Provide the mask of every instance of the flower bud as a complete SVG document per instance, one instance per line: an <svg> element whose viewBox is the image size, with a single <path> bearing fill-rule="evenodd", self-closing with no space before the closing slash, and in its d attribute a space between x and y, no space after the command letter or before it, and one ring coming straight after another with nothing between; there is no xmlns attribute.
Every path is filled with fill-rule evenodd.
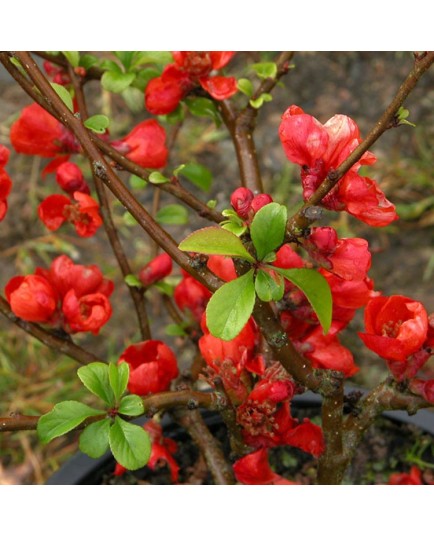
<svg viewBox="0 0 434 536"><path fill-rule="evenodd" d="M244 219L248 217L251 206L251 203L254 198L253 192L249 189L244 187L240 187L233 192L231 196L231 204L234 209L239 216Z"/></svg>
<svg viewBox="0 0 434 536"><path fill-rule="evenodd" d="M6 297L10 304L12 310L15 315L24 320L32 322L48 322L56 311L57 305L57 296L56 292L49 282L43 277L36 275L29 275L27 276L17 276L12 278L6 286L5 291Z"/></svg>
<svg viewBox="0 0 434 536"><path fill-rule="evenodd" d="M259 194L254 197L254 198L251 203L251 207L252 209L255 213L259 211L262 207L268 204L273 202L273 201L272 197L268 194Z"/></svg>
<svg viewBox="0 0 434 536"><path fill-rule="evenodd" d="M60 187L67 193L71 194L77 191L84 193L89 194L90 192L89 188L84 179L81 169L75 164L71 162L65 162L59 166L56 173L56 180Z"/></svg>
<svg viewBox="0 0 434 536"><path fill-rule="evenodd" d="M166 253L162 253L156 257L140 270L139 274L139 278L142 284L147 287L159 281L170 274L172 270L172 260L170 256Z"/></svg>

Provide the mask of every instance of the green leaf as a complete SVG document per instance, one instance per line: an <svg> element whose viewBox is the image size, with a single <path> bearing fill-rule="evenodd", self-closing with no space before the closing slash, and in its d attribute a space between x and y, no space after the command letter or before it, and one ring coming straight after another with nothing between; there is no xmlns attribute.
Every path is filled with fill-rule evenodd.
<svg viewBox="0 0 434 536"><path fill-rule="evenodd" d="M207 98L203 97L191 97L193 98L188 98L184 101L192 114L196 116L203 117L209 117L213 119L217 127L221 125L221 118L217 108L213 101Z"/></svg>
<svg viewBox="0 0 434 536"><path fill-rule="evenodd" d="M80 62L80 53L77 51L63 51L62 53L73 67L75 67L79 66Z"/></svg>
<svg viewBox="0 0 434 536"><path fill-rule="evenodd" d="M146 188L147 184L147 183L144 179L140 177L135 175L131 175L129 179L129 184L131 188L138 190Z"/></svg>
<svg viewBox="0 0 434 536"><path fill-rule="evenodd" d="M206 167L200 164L191 162L192 163L185 164L183 168L179 170L179 174L187 179L196 186L202 190L206 192L209 190L212 184L213 177L211 171Z"/></svg>
<svg viewBox="0 0 434 536"><path fill-rule="evenodd" d="M276 249L282 244L285 234L287 218L287 211L286 207L277 203L269 203L261 208L255 215L250 227L250 232L252 240L256 250L258 259L263 260L266 255Z"/></svg>
<svg viewBox="0 0 434 536"><path fill-rule="evenodd" d="M117 462L129 470L135 470L141 468L149 461L151 450L151 442L148 433L142 427L127 422L116 416L115 421L110 429L109 440L111 450Z"/></svg>
<svg viewBox="0 0 434 536"><path fill-rule="evenodd" d="M189 218L188 211L184 206L176 204L170 204L160 209L156 215L156 221L161 224L172 225L180 225L188 223Z"/></svg>
<svg viewBox="0 0 434 536"><path fill-rule="evenodd" d="M241 223L235 221L229 220L225 220L225 221L221 223L221 227L226 230L232 233L238 237L242 236L247 230L247 226Z"/></svg>
<svg viewBox="0 0 434 536"><path fill-rule="evenodd" d="M105 132L110 123L108 116L97 114L90 117L84 121L84 126L90 130L94 131L96 133L101 134Z"/></svg>
<svg viewBox="0 0 434 536"><path fill-rule="evenodd" d="M79 65L83 67L87 70L96 65L99 61L97 57L91 54L84 54L80 56L80 61Z"/></svg>
<svg viewBox="0 0 434 536"><path fill-rule="evenodd" d="M130 227L136 226L138 222L137 221L132 214L128 212L124 212L124 213L122 216L122 218L125 224L126 225Z"/></svg>
<svg viewBox="0 0 434 536"><path fill-rule="evenodd" d="M262 93L257 99L248 101L253 108L257 109L261 108L264 103L272 101L272 97L271 95L267 93Z"/></svg>
<svg viewBox="0 0 434 536"><path fill-rule="evenodd" d="M153 285L153 288L155 288L160 292L168 296L172 297L174 293L174 288L171 284L166 282L167 281L159 281Z"/></svg>
<svg viewBox="0 0 434 536"><path fill-rule="evenodd" d="M149 179L147 180L153 184L161 184L165 183L170 182L170 179L169 179L159 172L158 171L154 171L149 175Z"/></svg>
<svg viewBox="0 0 434 536"><path fill-rule="evenodd" d="M173 170L173 175L174 177L178 177L179 173L184 169L186 165L185 164L181 164Z"/></svg>
<svg viewBox="0 0 434 536"><path fill-rule="evenodd" d="M114 55L119 59L125 68L126 71L128 71L131 65L135 52L131 51L114 51Z"/></svg>
<svg viewBox="0 0 434 536"><path fill-rule="evenodd" d="M56 404L50 412L44 415L38 420L37 431L39 439L45 444L55 438L65 434L80 425L83 421L89 417L106 414L104 411L97 410L77 401L66 401Z"/></svg>
<svg viewBox="0 0 434 536"><path fill-rule="evenodd" d="M100 64L100 68L104 70L120 73L124 73L120 65L114 61L112 60L103 60Z"/></svg>
<svg viewBox="0 0 434 536"><path fill-rule="evenodd" d="M281 274L296 286L303 292L310 303L317 316L325 334L330 330L332 315L332 297L329 285L324 277L315 270L302 268L298 269L285 269L274 267L272 269Z"/></svg>
<svg viewBox="0 0 434 536"><path fill-rule="evenodd" d="M230 232L220 227L208 227L192 233L180 243L178 247L182 251L210 254L223 255L233 257L239 257L247 260L250 262L255 262L255 260L246 249L240 239Z"/></svg>
<svg viewBox="0 0 434 536"><path fill-rule="evenodd" d="M18 59L12 56L10 57L9 58L10 62L18 69L23 76L27 77L27 74L25 70Z"/></svg>
<svg viewBox="0 0 434 536"><path fill-rule="evenodd" d="M124 281L129 287L133 287L142 288L143 286L138 277L133 274L128 274L128 275L124 277Z"/></svg>
<svg viewBox="0 0 434 536"><path fill-rule="evenodd" d="M137 74L136 72L136 77L132 84L136 88L143 92L148 84L151 80L161 75L161 72L154 68L147 68L140 70Z"/></svg>
<svg viewBox="0 0 434 536"><path fill-rule="evenodd" d="M277 67L276 63L272 62L262 62L251 65L251 69L262 79L271 78L275 78L277 74Z"/></svg>
<svg viewBox="0 0 434 536"><path fill-rule="evenodd" d="M240 78L237 83L237 85L239 90L250 98L253 94L253 86L252 82L248 79L244 78Z"/></svg>
<svg viewBox="0 0 434 536"><path fill-rule="evenodd" d="M161 115L157 116L157 117L160 122L171 124L171 125L176 124L182 121L183 121L184 117L185 116L183 107L179 104L176 109L168 114L164 115Z"/></svg>
<svg viewBox="0 0 434 536"><path fill-rule="evenodd" d="M120 414L130 416L138 416L144 413L144 405L142 399L137 395L131 394L133 395L128 395L123 398L122 399L118 410Z"/></svg>
<svg viewBox="0 0 434 536"><path fill-rule="evenodd" d="M265 302L274 301L278 301L282 299L284 294L284 283L283 278L277 273L275 278L267 272L263 270L259 270L256 276L255 283L255 289L259 299Z"/></svg>
<svg viewBox="0 0 434 536"><path fill-rule="evenodd" d="M187 334L186 332L181 325L177 324L170 324L166 326L165 330L165 334L171 336L176 336L174 337L180 336L184 336Z"/></svg>
<svg viewBox="0 0 434 536"><path fill-rule="evenodd" d="M121 73L113 71L107 71L102 75L101 82L104 89L111 92L116 93L120 93L131 85L135 78L135 73Z"/></svg>
<svg viewBox="0 0 434 536"><path fill-rule="evenodd" d="M253 281L253 270L250 271L238 278L225 284L216 291L211 298L206 309L206 316L207 326L212 335L223 340L231 340L237 336L248 321L252 313L255 301L255 287Z"/></svg>
<svg viewBox="0 0 434 536"><path fill-rule="evenodd" d="M217 204L217 200L213 199L211 200L209 200L206 204L209 208L213 209L215 208Z"/></svg>
<svg viewBox="0 0 434 536"><path fill-rule="evenodd" d="M77 370L77 374L84 385L89 391L100 398L111 408L114 404L114 397L113 392L110 386L109 375L109 368L107 364L95 362L81 367Z"/></svg>
<svg viewBox="0 0 434 536"><path fill-rule="evenodd" d="M127 362L123 362L118 365L110 363L108 367L109 373L109 381L110 385L115 397L116 402L118 402L125 391L127 387L129 376L129 366Z"/></svg>
<svg viewBox="0 0 434 536"><path fill-rule="evenodd" d="M107 418L100 421L98 421L87 426L80 436L79 445L80 450L92 458L100 458L109 448L109 433L111 425L111 420Z"/></svg>
<svg viewBox="0 0 434 536"><path fill-rule="evenodd" d="M159 65L165 65L173 62L173 57L171 53L166 51L140 51L135 53L130 67L136 67L144 64L153 63Z"/></svg>
<svg viewBox="0 0 434 536"><path fill-rule="evenodd" d="M71 96L68 90L63 86L55 83L51 83L51 85L54 90L63 102L68 108L72 113L73 111L73 101Z"/></svg>
<svg viewBox="0 0 434 536"><path fill-rule="evenodd" d="M144 109L144 105L143 92L135 87L130 86L121 92L121 94L130 111L134 113L140 112Z"/></svg>

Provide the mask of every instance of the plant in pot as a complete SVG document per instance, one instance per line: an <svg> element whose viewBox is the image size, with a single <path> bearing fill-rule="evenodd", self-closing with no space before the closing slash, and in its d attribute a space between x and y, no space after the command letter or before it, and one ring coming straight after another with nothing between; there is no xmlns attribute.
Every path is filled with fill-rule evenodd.
<svg viewBox="0 0 434 536"><path fill-rule="evenodd" d="M278 184L262 179L254 138L255 127L281 80L292 68L293 53L285 52L259 62L241 52L234 62L234 52L115 52L113 56L66 51L57 53L1 52L0 63L34 102L24 107L10 129L11 151L48 160L41 175L55 175L57 186L48 185L35 213L49 236L61 230L80 251L104 233L117 264L110 277L93 261L78 262L54 243L54 252L44 265L33 266L5 281L0 310L11 322L52 349L78 362L77 377L94 398L61 400L43 415L17 414L0 417L0 431L34 430L44 444L76 429L81 451L96 460L109 451L114 457L108 481L114 482L144 468L135 481L146 480L163 465L169 483L262 484L342 484L369 431L383 411L403 410L411 415L434 404L434 380L429 361L434 343L434 318L420 301L399 293L387 295L368 277L372 253L367 240L349 233L346 215L374 229L389 226L398 219L396 207L364 169L377 161L370 148L387 130L410 124L404 101L434 61L434 53L414 53L407 77L365 138L353 118L337 113L323 124L301 106L287 102L277 129L283 151L299 178L303 197L296 207L290 196L274 200ZM217 200L206 196L212 177L207 167L182 157L197 140L196 123L207 129L201 143L212 144L226 132L236 154L239 180L228 185L222 176ZM343 388L360 372L352 353L341 341L357 312L364 309L364 328L352 335L378 356L388 374L377 374L375 386L365 393ZM112 134L117 124L87 85L95 80L116 103L137 112L144 102L145 112L118 137ZM386 472L383 481L398 484L431 484L427 460L404 471ZM8 218L8 198L13 184L8 172L9 147L0 146L0 219ZM128 298L132 306L121 310L117 320L128 333L126 345L117 339L115 352L99 334ZM137 261L128 229L135 227L152 239L147 262ZM314 410L296 410L300 394L317 393ZM302 475L287 456L299 450L307 472ZM196 460L182 450L190 436L198 452ZM178 424L178 433L163 426L165 414ZM186 225L189 212L198 216L191 225ZM90 341L90 334L100 338L97 346ZM131 421L145 415L145 423Z"/></svg>

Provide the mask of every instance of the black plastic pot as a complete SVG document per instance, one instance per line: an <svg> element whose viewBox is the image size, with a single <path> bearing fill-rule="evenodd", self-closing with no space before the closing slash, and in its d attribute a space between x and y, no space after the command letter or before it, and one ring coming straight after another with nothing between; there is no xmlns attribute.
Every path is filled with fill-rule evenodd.
<svg viewBox="0 0 434 536"><path fill-rule="evenodd" d="M47 480L46 485L83 485L101 483L102 475L113 472L115 465L115 461L110 451L100 458L95 460L81 453L75 455L61 467L59 471ZM431 434L434 438L434 412L427 410L419 410L416 415L410 416L404 411L385 412L383 416L394 422L413 425L422 431ZM310 392L294 397L290 406L295 409L319 408L321 404L321 396ZM167 415L162 422L165 436L181 441L187 437L186 432L180 429L178 425L171 420ZM205 419L212 432L222 424L219 415L204 412ZM142 418L134 422L142 425L148 419Z"/></svg>

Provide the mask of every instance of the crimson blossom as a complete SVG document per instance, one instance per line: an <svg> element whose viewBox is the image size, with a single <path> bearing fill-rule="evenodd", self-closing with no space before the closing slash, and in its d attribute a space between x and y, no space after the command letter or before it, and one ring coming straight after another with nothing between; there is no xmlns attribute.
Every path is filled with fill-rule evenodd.
<svg viewBox="0 0 434 536"><path fill-rule="evenodd" d="M12 182L4 167L7 163L9 158L10 151L4 146L0 143L0 221L2 221L6 214L8 206L7 198L10 192L12 186Z"/></svg>
<svg viewBox="0 0 434 536"><path fill-rule="evenodd" d="M132 393L142 396L168 390L170 385L171 381L177 377L179 372L175 355L172 351L166 344L159 340L149 340L128 346L119 358L118 363L125 362L130 366L130 374L128 384L128 390Z"/></svg>
<svg viewBox="0 0 434 536"><path fill-rule="evenodd" d="M339 166L361 142L359 128L351 118L340 114L334 116L323 125L314 117L305 113L300 107L292 105L283 113L279 134L287 158L292 162L300 165L304 199L308 200L326 178L328 173ZM322 199L321 204L331 210L346 211L369 225L377 227L386 226L398 218L393 204L387 199L374 180L360 175L358 171L362 165L372 165L376 160L375 156L367 151L362 156L340 180L336 186Z"/></svg>
<svg viewBox="0 0 434 536"><path fill-rule="evenodd" d="M82 172L79 166L72 162L66 161L59 165L56 171L56 181L61 188L67 193L72 196L76 191L90 195L90 190L85 180Z"/></svg>
<svg viewBox="0 0 434 536"><path fill-rule="evenodd" d="M147 287L159 281L167 276L171 273L173 265L171 257L167 253L163 253L158 255L148 263L140 270L139 274L139 278L144 287Z"/></svg>
<svg viewBox="0 0 434 536"><path fill-rule="evenodd" d="M102 327L111 318L112 310L109 299L113 289L113 284L109 279L104 278L99 268L95 265L88 266L76 264L66 255L61 255L52 262L49 269L37 268L35 274L24 276L15 276L8 283L5 288L6 297L14 314L26 321L48 323L53 326L62 328L69 333L84 332L91 332L96 335Z"/></svg>
<svg viewBox="0 0 434 536"><path fill-rule="evenodd" d="M379 296L370 300L365 309L365 333L358 334L367 347L383 358L394 361L404 361L421 348L426 339L428 331L428 315L422 304L407 297L399 295L389 296Z"/></svg>
<svg viewBox="0 0 434 536"><path fill-rule="evenodd" d="M273 472L268 461L268 451L265 447L258 450L241 458L234 463L233 466L234 473L236 478L240 483L248 485L265 485L269 484L280 485L293 485L299 483L290 481Z"/></svg>
<svg viewBox="0 0 434 536"><path fill-rule="evenodd" d="M167 65L164 69L162 75L151 80L145 89L145 104L148 111L153 114L162 115L167 114L175 110L180 102L193 88L200 86L216 100L223 100L229 98L237 92L237 83L236 78L212 75L213 71L221 69L230 61L235 52L213 52L172 52L175 63Z"/></svg>

